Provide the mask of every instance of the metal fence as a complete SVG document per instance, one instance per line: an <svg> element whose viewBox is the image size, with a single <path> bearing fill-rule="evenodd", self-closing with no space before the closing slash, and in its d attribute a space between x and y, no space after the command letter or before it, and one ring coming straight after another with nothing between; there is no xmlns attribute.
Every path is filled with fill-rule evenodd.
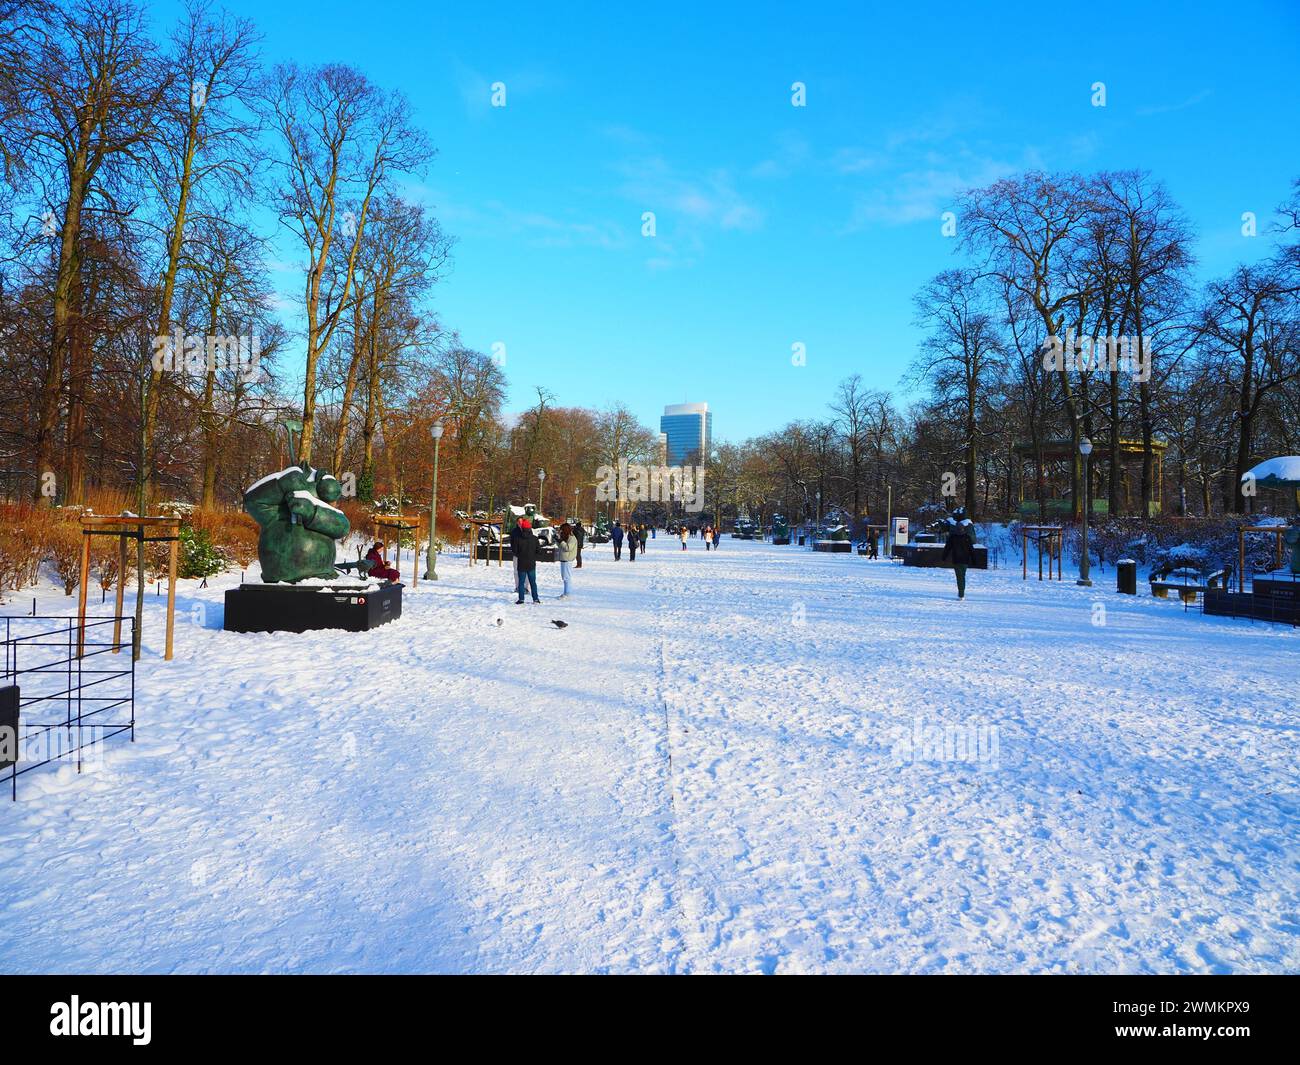
<svg viewBox="0 0 1300 1065"><path fill-rule="evenodd" d="M102 752L100 745L111 736L128 733L135 742L135 670L131 653L134 618L87 617L82 654L77 654L79 625L75 616L4 616L4 673L0 685L16 705L17 717L7 752L0 754L0 781L7 768L12 799L17 800L17 777L63 758L75 758L79 774L89 752L97 758ZM112 638L115 622L131 626L118 642Z"/></svg>

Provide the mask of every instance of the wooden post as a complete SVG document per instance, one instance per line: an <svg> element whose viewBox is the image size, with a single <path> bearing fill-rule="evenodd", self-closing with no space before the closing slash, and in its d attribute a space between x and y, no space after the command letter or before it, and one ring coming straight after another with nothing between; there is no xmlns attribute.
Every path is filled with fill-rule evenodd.
<svg viewBox="0 0 1300 1065"><path fill-rule="evenodd" d="M170 530L172 537L169 547L169 560L165 655L165 660L171 660L173 656L174 613L176 590L178 551L179 521Z"/></svg>
<svg viewBox="0 0 1300 1065"><path fill-rule="evenodd" d="M142 640L142 628L144 593L144 557L145 553L144 538L144 525L137 524L135 528L136 550L136 573L137 593L135 599L132 655L135 662L141 658Z"/></svg>
<svg viewBox="0 0 1300 1065"><path fill-rule="evenodd" d="M125 534L119 535L117 585L115 595L115 603L112 654L120 653L121 647L121 626L124 595L125 572L127 565L127 540Z"/></svg>
<svg viewBox="0 0 1300 1065"><path fill-rule="evenodd" d="M1244 593L1244 529L1239 528L1238 535L1239 548L1238 555L1238 589L1239 593Z"/></svg>
<svg viewBox="0 0 1300 1065"><path fill-rule="evenodd" d="M419 553L419 548L420 544L418 532L418 525L412 529L413 541L413 559L412 590L418 586Z"/></svg>
<svg viewBox="0 0 1300 1065"><path fill-rule="evenodd" d="M82 658L84 651L84 634L87 598L87 588L89 573L90 549L90 536L83 525L82 532L83 537L80 564L80 580L78 602L78 637L77 658Z"/></svg>

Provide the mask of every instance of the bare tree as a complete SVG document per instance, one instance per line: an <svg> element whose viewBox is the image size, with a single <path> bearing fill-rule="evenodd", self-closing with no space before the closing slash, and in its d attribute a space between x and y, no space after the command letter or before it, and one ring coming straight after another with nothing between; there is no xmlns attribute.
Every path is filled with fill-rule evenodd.
<svg viewBox="0 0 1300 1065"><path fill-rule="evenodd" d="M281 146L282 191L279 200L281 221L301 240L306 256L305 290L306 336L302 429L297 460L309 463L314 445L317 390L317 363L349 310L356 267L373 203L387 180L398 174L418 171L433 155L424 134L413 126L406 98L380 90L355 68L334 63L305 70L290 63L275 68L265 92ZM342 255L334 250L336 240L342 245Z"/></svg>
<svg viewBox="0 0 1300 1065"><path fill-rule="evenodd" d="M1227 278L1211 283L1202 329L1212 339L1223 366L1223 374L1236 394L1236 449L1233 479L1225 486L1224 508L1233 513L1243 509L1240 481L1251 465L1258 419L1267 397L1300 378L1300 322L1297 318L1297 296L1300 292L1300 279L1279 259L1256 266L1240 266Z"/></svg>
<svg viewBox="0 0 1300 1065"><path fill-rule="evenodd" d="M39 394L34 460L36 473L51 469L80 262L78 250L84 212L97 193L110 211L115 209L109 190L113 171L140 164L161 104L173 88L174 75L160 64L157 51L146 31L140 9L128 0L81 0L58 11L39 48L25 54L22 92L31 101L24 140L42 174L48 176L51 216L58 249L53 285L49 353Z"/></svg>
<svg viewBox="0 0 1300 1065"><path fill-rule="evenodd" d="M961 210L964 228L963 243L979 259L981 273L993 277L1003 290L1032 309L1043 330L1039 342L1063 336L1065 326L1074 316L1083 294L1078 286L1082 272L1070 269L1070 261L1078 252L1089 203L1082 180L1076 175L1055 176L1033 171L966 194ZM1081 414L1075 399L1068 364L1064 361L1057 375L1072 446L1071 493L1076 516L1080 505L1078 448Z"/></svg>
<svg viewBox="0 0 1300 1065"><path fill-rule="evenodd" d="M916 298L917 323L928 332L913 366L913 374L928 382L936 399L957 409L961 424L964 473L964 503L967 515L974 519L978 507L977 484L980 426L980 407L1002 354L996 327L990 314L979 304L981 294L971 270L946 270L931 280Z"/></svg>
<svg viewBox="0 0 1300 1065"><path fill-rule="evenodd" d="M350 334L351 353L344 380L335 438L332 469L341 469L349 422L358 380L364 374L366 382L375 388L382 363L397 353L391 344L385 349L384 339L400 337L402 332L389 328L394 317L409 313L436 281L449 259L451 243L431 216L420 206L389 195L377 202L357 264ZM434 338L423 335L419 342L427 343Z"/></svg>
<svg viewBox="0 0 1300 1065"><path fill-rule="evenodd" d="M218 212L223 200L246 198L250 192L250 170L254 154L256 118L250 110L257 71L256 34L250 22L210 14L206 0L189 0L184 20L173 35L170 62L175 81L158 114L153 180L156 200L160 206L159 234L162 244L156 338L168 337L172 331L172 309L189 226ZM143 514L152 491L155 425L168 369L156 360L149 370L140 444L141 468L138 475L137 503Z"/></svg>

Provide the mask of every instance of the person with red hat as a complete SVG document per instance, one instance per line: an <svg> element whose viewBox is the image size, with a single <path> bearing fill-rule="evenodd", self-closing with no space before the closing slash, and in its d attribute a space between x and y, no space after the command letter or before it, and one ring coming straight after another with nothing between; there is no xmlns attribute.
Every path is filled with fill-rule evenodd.
<svg viewBox="0 0 1300 1065"><path fill-rule="evenodd" d="M515 562L517 577L517 596L516 605L524 604L526 583L530 589L533 603L540 603L536 574L536 568L540 546L539 542L531 527L531 521L527 518L520 518L514 529L509 534L510 545Z"/></svg>

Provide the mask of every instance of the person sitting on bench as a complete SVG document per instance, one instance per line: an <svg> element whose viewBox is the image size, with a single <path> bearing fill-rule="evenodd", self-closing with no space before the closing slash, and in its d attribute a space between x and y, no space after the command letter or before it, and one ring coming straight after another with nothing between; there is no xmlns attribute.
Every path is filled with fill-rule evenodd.
<svg viewBox="0 0 1300 1065"><path fill-rule="evenodd" d="M367 553L366 557L372 564L368 576L375 579L386 579L390 581L395 581L399 579L400 575L398 570L390 566L383 553L384 543L377 541Z"/></svg>

